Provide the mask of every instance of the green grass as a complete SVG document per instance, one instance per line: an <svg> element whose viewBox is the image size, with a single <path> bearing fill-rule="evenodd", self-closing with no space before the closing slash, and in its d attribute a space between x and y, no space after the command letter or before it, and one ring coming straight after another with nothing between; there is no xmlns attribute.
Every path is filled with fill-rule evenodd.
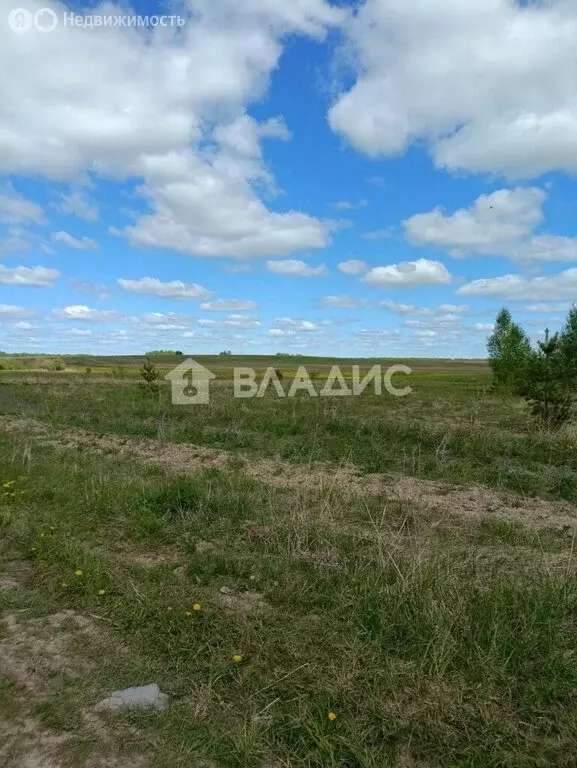
<svg viewBox="0 0 577 768"><path fill-rule="evenodd" d="M470 516L450 507L426 508L418 498L393 499L385 484L381 493L266 484L244 473L249 464L277 456L281 466L300 467L304 478L309 462L352 463L361 471L439 480L462 487L479 483L518 494L519 507L530 511L533 496L574 502L577 492L577 454L571 430L557 436L534 432L521 401L495 397L483 370L425 368L411 377L411 397L310 398L233 400L229 381L215 384L210 407L172 407L165 387L154 397L137 388L133 369L122 376L1 372L0 415L39 419L50 428L82 427L94 435L78 448L61 449L27 432L0 435L0 577L14 559L24 575L16 588L0 589L0 613L19 623L18 644L0 621L0 650L28 655L32 669L24 681L8 664L0 674L0 763L16 767L33 747L21 724L26 719L44 733L64 735L57 749L62 766L84 766L100 755L112 765L132 765L144 753L154 768L368 768L439 766L457 768L572 766L577 730L577 632L573 526L535 527L498 515ZM99 434L203 445L231 452L225 469L197 469L185 477L153 465L97 452ZM104 720L105 737L89 716L95 703L112 690L156 681L171 697L171 707L161 714L116 716ZM74 617L90 621L86 631ZM49 622L64 615L62 626Z"/></svg>
<svg viewBox="0 0 577 768"><path fill-rule="evenodd" d="M522 400L498 397L490 391L490 380L483 374L414 373L410 381L414 393L407 397L376 396L368 392L357 398L277 398L272 395L246 400L234 400L229 382L216 382L209 406L173 406L168 388L163 386L158 396L145 393L130 379L93 382L90 377L56 374L16 379L0 376L0 413L38 418L56 425L70 425L116 434L151 437L174 442L203 444L230 451L263 456L279 456L289 461L307 463L311 461L352 462L365 472L400 472L415 476L465 484L479 483L524 494L573 500L577 499L577 453L573 434L549 435L536 433Z"/></svg>
<svg viewBox="0 0 577 768"><path fill-rule="evenodd" d="M261 768L273 756L281 766L372 768L397 765L516 766L572 765L575 727L577 585L571 571L552 572L540 565L541 543L517 526L481 523L471 553L441 535L430 535L425 546L411 525L402 525L409 509L384 498L371 502L384 510L385 533L370 532L374 511L353 498L332 500L328 518L322 494L299 495L249 480L239 471L211 471L180 478L127 461L86 454L59 454L20 438L1 436L2 482L16 481L0 501L2 537L36 568L33 585L0 593L3 609L37 617L67 608L92 617L106 635L107 653L98 656L80 640L73 654L87 663L89 671L82 679L57 677L34 703L33 714L44 727L77 735L66 750L67 765L83 765L88 756L104 749L97 734L85 730L78 714L112 689L155 681L172 696L172 707L161 715L127 716L109 722L116 755L147 747L155 766L189 766L202 757L226 768ZM479 564L478 553L495 545L523 544L535 557L526 556L513 575L490 561ZM20 693L0 699L2 717L15 717ZM559 536L556 549L569 559L573 541ZM234 607L222 604L222 586L233 590ZM167 555L163 561L144 563L146 553ZM410 510L426 526L428 511ZM262 606L248 611L255 591ZM244 656L241 665L231 661L234 653ZM203 605L200 612L190 610L195 601Z"/></svg>

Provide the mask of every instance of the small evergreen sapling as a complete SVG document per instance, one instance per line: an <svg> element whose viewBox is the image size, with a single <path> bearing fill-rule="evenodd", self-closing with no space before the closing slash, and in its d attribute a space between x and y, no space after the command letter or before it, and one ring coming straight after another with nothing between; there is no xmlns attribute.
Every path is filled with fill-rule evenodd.
<svg viewBox="0 0 577 768"><path fill-rule="evenodd" d="M533 416L537 419L539 426L548 429L558 429L570 419L573 395L573 390L563 372L563 356L561 350L561 340L559 334L550 335L549 329L545 329L545 341L539 341L537 350L531 354L519 392L530 404Z"/></svg>
<svg viewBox="0 0 577 768"><path fill-rule="evenodd" d="M159 383L160 373L154 364L147 358L140 370L140 374L142 381L140 385L152 393L157 393L159 390Z"/></svg>

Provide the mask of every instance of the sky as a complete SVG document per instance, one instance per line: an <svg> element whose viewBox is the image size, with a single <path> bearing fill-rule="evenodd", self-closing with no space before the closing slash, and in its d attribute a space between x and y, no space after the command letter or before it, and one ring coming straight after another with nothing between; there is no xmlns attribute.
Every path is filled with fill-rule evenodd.
<svg viewBox="0 0 577 768"><path fill-rule="evenodd" d="M318 0L182 0L166 5L147 1L127 5L0 0L0 325L0 351L129 355L155 349L177 349L189 354L273 354L279 352L358 357L484 357L487 336L500 306L507 306L535 340L546 326L558 329L577 294L577 7L575 0L376 0L331 2ZM163 24L129 25L131 15L163 17Z"/></svg>

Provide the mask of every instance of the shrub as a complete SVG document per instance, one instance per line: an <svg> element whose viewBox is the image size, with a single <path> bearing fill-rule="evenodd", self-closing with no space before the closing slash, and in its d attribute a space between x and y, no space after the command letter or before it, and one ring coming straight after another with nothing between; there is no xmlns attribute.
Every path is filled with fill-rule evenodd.
<svg viewBox="0 0 577 768"><path fill-rule="evenodd" d="M62 358L58 358L53 360L49 362L49 370L54 371L62 371L66 369L66 364Z"/></svg>

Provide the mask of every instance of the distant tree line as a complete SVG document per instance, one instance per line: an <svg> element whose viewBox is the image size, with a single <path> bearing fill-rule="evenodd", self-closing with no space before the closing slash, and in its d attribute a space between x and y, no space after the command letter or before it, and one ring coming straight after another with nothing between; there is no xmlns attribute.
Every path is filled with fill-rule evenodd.
<svg viewBox="0 0 577 768"><path fill-rule="evenodd" d="M528 336L521 326L513 321L510 312L503 308L497 316L494 329L488 340L488 352L496 389L521 395L529 404L533 415L541 427L557 429L571 419L574 414L577 391L577 305L572 307L561 331L552 333L546 328L544 340L540 341L533 348Z"/></svg>
<svg viewBox="0 0 577 768"><path fill-rule="evenodd" d="M171 356L183 356L183 352L179 350L151 350L153 351L146 352L145 356L148 357Z"/></svg>

